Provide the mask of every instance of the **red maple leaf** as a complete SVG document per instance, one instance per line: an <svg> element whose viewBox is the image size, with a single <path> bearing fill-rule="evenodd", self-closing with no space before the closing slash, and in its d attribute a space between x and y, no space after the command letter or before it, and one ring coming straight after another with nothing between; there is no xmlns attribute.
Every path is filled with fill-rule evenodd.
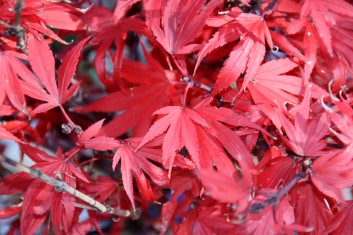
<svg viewBox="0 0 353 235"><path fill-rule="evenodd" d="M146 17L146 23L152 31L157 41L162 45L165 50L171 54L187 54L199 49L201 45L195 44L190 44L200 30L204 25L208 17L221 1L217 0L206 1L204 0L189 1L181 0L173 0L169 1L163 0L145 0L144 5Z"/></svg>
<svg viewBox="0 0 353 235"><path fill-rule="evenodd" d="M176 234L180 235L187 234L204 235L219 234L223 234L227 231L229 232L233 231L235 225L229 222L223 213L223 209L221 205L215 201L211 200L208 198L201 201L201 202L197 201L193 202L189 210L187 215L181 224Z"/></svg>
<svg viewBox="0 0 353 235"><path fill-rule="evenodd" d="M221 28L205 46L201 51L195 67L195 72L205 55L214 50L214 48L224 45L230 41L234 41L240 38L240 42L236 44L225 63L220 72L214 89L214 93L217 93L226 88L232 83L236 81L242 73L245 73L244 81L242 87L243 90L256 73L260 65L264 58L266 49L265 39L272 49L273 45L269 29L262 16L251 14L241 13L234 11L229 13L229 15L235 18Z"/></svg>
<svg viewBox="0 0 353 235"><path fill-rule="evenodd" d="M28 57L31 67L38 79L29 76L23 79L22 86L25 94L36 99L44 101L45 103L38 106L30 113L33 115L46 111L56 107L63 109L62 106L74 93L78 88L79 82L69 87L76 70L76 67L81 50L89 38L84 39L73 48L65 57L62 64L59 68L58 73L58 84L56 83L55 74L55 65L54 58L47 44L41 35L37 35L37 37L31 36L28 37L28 51L29 55Z"/></svg>
<svg viewBox="0 0 353 235"><path fill-rule="evenodd" d="M322 40L329 54L333 56L332 42L331 27L336 24L333 17L326 17L324 16L331 15L332 11L333 13L346 16L353 17L353 12L352 14L353 9L352 5L348 3L343 0L336 1L330 0L309 0L304 2L303 7L302 5L300 16L302 18L310 16L317 30L319 35L318 39Z"/></svg>
<svg viewBox="0 0 353 235"><path fill-rule="evenodd" d="M82 108L75 109L80 112L107 112L124 111L122 114L118 115L111 121L102 128L101 133L108 136L119 136L125 133L134 126L134 136L140 136L146 133L152 121L152 113L170 103L171 96L175 93L174 85L176 77L174 72L166 71L152 56L145 52L146 59L149 65L142 64L142 63L126 59L123 60L122 74L125 80L132 84L121 91L113 92L106 96Z"/></svg>
<svg viewBox="0 0 353 235"><path fill-rule="evenodd" d="M256 186L262 188L268 188L277 189L286 184L292 179L294 178L295 174L299 172L300 168L300 164L290 157L286 156L284 152L273 146L265 155L261 161L256 167L259 172L256 176L254 181Z"/></svg>
<svg viewBox="0 0 353 235"><path fill-rule="evenodd" d="M287 145L299 156L306 156L315 157L324 155L326 152L322 150L326 147L326 142L323 138L327 133L329 129L329 121L327 115L324 113L322 113L316 117L310 118L309 114L310 110L310 100L312 92L311 91L312 89L310 84L306 89L305 93L304 98L295 115L294 126L280 111L280 116L282 125L287 137L282 138Z"/></svg>
<svg viewBox="0 0 353 235"><path fill-rule="evenodd" d="M212 100L212 98L203 101L197 105L193 109L182 106L167 106L155 112L154 114L161 114L165 116L156 121L144 137L141 146L166 132L163 143L163 155L162 157L164 166L171 171L177 151L185 147L190 155L197 168L210 168L210 163L217 155L221 158L214 161L219 167L224 166L223 170L231 175L234 171L229 164L229 159L220 147L220 151L214 157L207 154L201 156L200 153L205 151L200 149L200 143L203 142L207 145L216 146L221 143L234 158L239 161L245 161L249 168L254 168L254 163L249 151L236 132L221 122L234 126L238 126L242 125L256 130L251 130L251 132L256 132L260 130L267 134L267 132L257 125L252 123L247 119L226 108L217 109L209 104Z"/></svg>
<svg viewBox="0 0 353 235"><path fill-rule="evenodd" d="M163 154L162 156L163 164L169 171L169 176L171 173L172 167L174 163L177 152L185 146L189 152L192 159L198 165L200 156L199 149L199 141L197 137L196 127L197 125L204 127L208 126L207 122L198 114L193 110L189 108L180 106L167 106L155 112L154 114L166 115L155 122L144 137L138 148L140 148L147 143L166 132L163 143Z"/></svg>
<svg viewBox="0 0 353 235"><path fill-rule="evenodd" d="M100 80L105 86L108 91L118 91L121 85L121 70L123 67L124 50L128 32L131 31L147 37L148 38L153 38L150 32L147 28L145 22L137 17L124 17L127 12L132 8L135 3L141 0L123 0L117 2L115 9L113 13L104 7L98 7L94 6L85 13L82 20L88 26L88 30L94 33L94 36L91 42L91 44L97 45L96 54L94 61L96 71ZM106 68L110 61L114 65L111 72ZM112 46L116 49L111 50Z"/></svg>
<svg viewBox="0 0 353 235"><path fill-rule="evenodd" d="M254 162L249 150L242 140L239 135L232 127L236 127L240 126L244 127L244 129L250 132L245 134L253 133L257 133L260 131L265 135L270 136L270 134L265 130L245 117L236 113L230 109L226 108L218 108L210 105L212 98L209 98L204 100L195 106L195 111L203 118L207 121L208 125L209 126L203 127L204 131L218 140L221 144L230 154L234 159L240 162L245 162L249 168L254 168ZM206 144L213 145L218 144L213 141ZM218 159L216 163L220 160L226 162L226 160ZM224 169L220 170L222 171L228 169L223 166ZM201 140L206 142L207 138ZM221 154L218 156L222 156Z"/></svg>
<svg viewBox="0 0 353 235"><path fill-rule="evenodd" d="M300 183L292 190L291 197L293 197L292 204L294 208L296 223L300 224L312 229L312 234L319 235L323 233L328 225L332 221L333 215L331 210L329 207L328 199L317 190L312 184L308 183Z"/></svg>
<svg viewBox="0 0 353 235"><path fill-rule="evenodd" d="M18 76L25 77L30 73L26 67L21 63L20 59L26 60L27 58L26 56L17 52L13 51L2 51L0 54L0 72L2 75L0 78L0 83L3 84L0 88L0 115L11 115L14 111L11 107L3 104L6 96L11 103L17 110L21 112L28 113L25 100L24 93L21 86L19 81Z"/></svg>
<svg viewBox="0 0 353 235"><path fill-rule="evenodd" d="M302 88L304 81L302 78L292 75L285 74L299 65L287 58L284 59L274 60L268 62L261 65L256 73L250 81L247 87L255 104L270 118L277 128L281 127L282 123L278 116L277 112L275 108L277 105L285 111L285 105L288 104L297 105L299 101L298 97L302 92ZM312 98L318 99L327 94L323 89L314 84L310 83L312 86Z"/></svg>
<svg viewBox="0 0 353 235"><path fill-rule="evenodd" d="M115 149L118 144L118 141L113 138L104 136L97 136L98 133L103 125L104 119L97 122L86 129L83 133L78 136L78 143L76 144L80 144L83 145L85 149L86 148L102 151L110 150Z"/></svg>
<svg viewBox="0 0 353 235"><path fill-rule="evenodd" d="M333 219L331 220L330 224L325 232L331 234L335 235L346 234L350 234L353 228L353 227L352 223L350 219L353 215L353 201L349 200L340 204L339 209L341 210L335 214Z"/></svg>
<svg viewBox="0 0 353 235"><path fill-rule="evenodd" d="M338 201L344 201L344 196L342 190L349 187L353 184L353 175L352 177L353 166L352 157L350 157L353 147L353 145L350 145L342 151L335 155L318 157L314 162L312 166L312 174L311 178L313 183L317 188L319 190L326 195L333 198Z"/></svg>
<svg viewBox="0 0 353 235"><path fill-rule="evenodd" d="M249 170L246 165L242 165L241 172L241 177L235 173L232 177L219 172L207 170L203 170L197 171L197 175L201 180L206 190L206 194L207 194L221 202L232 203L238 202L238 211L243 211L247 207L248 203L249 196L253 185L252 177Z"/></svg>
<svg viewBox="0 0 353 235"><path fill-rule="evenodd" d="M141 145L141 138L129 138L124 140L123 140L116 146L117 150L113 158L113 162L112 166L114 170L119 162L121 162L121 171L124 188L134 208L135 208L133 193L133 185L132 178L133 176L136 180L138 188L142 195L145 200L154 200L152 189L148 180L145 175L146 173L152 180L152 181L159 185L164 186L168 184L169 180L165 171L153 164L150 160L161 163L161 157L160 159L161 150L153 148L159 145L158 141L154 143L152 142L145 146L141 148L137 149L137 147Z"/></svg>

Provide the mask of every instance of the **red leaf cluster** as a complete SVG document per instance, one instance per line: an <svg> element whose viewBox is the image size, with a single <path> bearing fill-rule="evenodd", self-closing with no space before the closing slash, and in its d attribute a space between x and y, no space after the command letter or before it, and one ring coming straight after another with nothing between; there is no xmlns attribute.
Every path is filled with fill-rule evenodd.
<svg viewBox="0 0 353 235"><path fill-rule="evenodd" d="M125 210L135 215L142 209L140 233L185 234L352 234L353 138L353 4L347 0L265 0L261 1L201 0L124 0L112 1L0 0L0 158L4 168L0 168L0 194L11 199L11 203L0 201L0 219L11 218L2 234L85 234L92 230L102 234L134 231L129 218L115 217L113 210ZM43 180L42 173L89 197L97 203L88 204L77 196ZM16 153L7 150L17 145L21 164L12 164L12 169L23 171L25 165L32 169L31 173L5 171ZM103 214L95 207L98 202L112 210Z"/></svg>

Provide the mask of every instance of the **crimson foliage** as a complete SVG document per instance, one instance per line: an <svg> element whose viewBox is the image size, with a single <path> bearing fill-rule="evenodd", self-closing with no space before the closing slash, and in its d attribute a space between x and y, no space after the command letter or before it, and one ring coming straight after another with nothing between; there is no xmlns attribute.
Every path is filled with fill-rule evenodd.
<svg viewBox="0 0 353 235"><path fill-rule="evenodd" d="M21 158L33 160L32 169L36 168L102 203L113 208L143 212L137 222L140 233L207 234L337 234L352 234L353 203L351 195L353 180L353 45L353 4L342 0L118 0L114 9L110 9L99 1L24 0L22 8L20 0L0 0L0 118L0 138L19 145ZM9 218L7 234L84 234L91 232L116 234L131 229L131 219L99 212L76 197L24 172L13 173L2 171L0 185L0 195L11 195L13 203L0 208L0 219Z"/></svg>

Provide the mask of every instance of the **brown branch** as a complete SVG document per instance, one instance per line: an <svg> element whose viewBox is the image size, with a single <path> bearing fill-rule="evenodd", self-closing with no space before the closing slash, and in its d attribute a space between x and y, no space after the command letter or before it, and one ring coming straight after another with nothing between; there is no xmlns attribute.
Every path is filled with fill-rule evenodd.
<svg viewBox="0 0 353 235"><path fill-rule="evenodd" d="M279 202L281 198L287 194L300 180L305 177L305 173L301 172L299 173L297 173L291 181L277 192L276 194L270 197L270 198L263 202L260 202L252 204L249 209L249 213L256 214L257 214L263 211L263 209L269 205L274 205Z"/></svg>
<svg viewBox="0 0 353 235"><path fill-rule="evenodd" d="M267 15L271 14L276 7L278 2L278 0L272 0L266 7L263 12L262 15L263 18L266 14Z"/></svg>
<svg viewBox="0 0 353 235"><path fill-rule="evenodd" d="M16 2L14 8L15 14L14 25L12 25L4 21L0 20L0 24L2 24L5 28L9 29L9 34L12 36L16 36L17 40L17 48L21 50L25 50L26 46L26 39L25 32L22 26L21 25L21 15L23 7L24 1L25 0L16 0Z"/></svg>
<svg viewBox="0 0 353 235"><path fill-rule="evenodd" d="M24 165L6 157L0 154L0 162L3 166L11 171L17 171L24 172L30 175L34 178L40 179L50 185L54 186L56 191L63 191L85 202L99 211L103 213L113 214L113 215L125 217L130 217L133 219L138 219L140 215L140 210L133 211L114 208L108 205L105 205L97 201L91 197L79 191L60 180L54 178L46 174L37 168L31 168ZM15 169L9 169L13 167Z"/></svg>
<svg viewBox="0 0 353 235"><path fill-rule="evenodd" d="M21 23L21 15L23 7L24 1L25 0L16 0L15 7L14 5L15 15L15 20L14 25L12 29L17 39L17 46L19 49L24 50L26 46L26 39L25 32L20 23Z"/></svg>

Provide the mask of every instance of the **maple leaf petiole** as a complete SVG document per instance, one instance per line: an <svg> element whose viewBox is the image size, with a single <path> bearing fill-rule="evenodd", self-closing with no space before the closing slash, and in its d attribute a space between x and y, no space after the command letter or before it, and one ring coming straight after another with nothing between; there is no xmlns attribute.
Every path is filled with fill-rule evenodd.
<svg viewBox="0 0 353 235"><path fill-rule="evenodd" d="M183 69L177 60L173 55L172 57L174 63L177 67L180 72L184 77L189 75L188 74L188 73L184 67ZM170 67L172 68L171 64Z"/></svg>
<svg viewBox="0 0 353 235"><path fill-rule="evenodd" d="M66 120L70 123L75 125L75 124L68 115L63 107L60 105L60 107L59 105L60 109L62 112Z"/></svg>

